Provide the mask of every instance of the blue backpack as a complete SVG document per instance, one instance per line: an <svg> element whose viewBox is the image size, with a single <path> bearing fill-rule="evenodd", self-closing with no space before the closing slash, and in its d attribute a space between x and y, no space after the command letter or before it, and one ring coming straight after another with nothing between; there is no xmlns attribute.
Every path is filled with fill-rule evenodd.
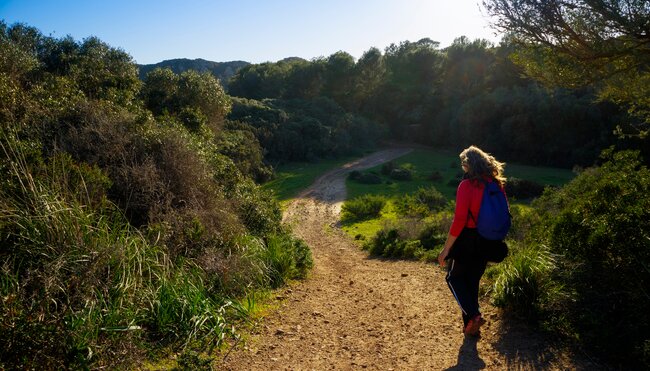
<svg viewBox="0 0 650 371"><path fill-rule="evenodd" d="M487 240L503 240L507 234L511 226L511 215L508 208L508 204L505 196L495 181L491 182L484 181L485 186L477 221L475 218L478 233ZM470 211L470 217L474 218Z"/></svg>

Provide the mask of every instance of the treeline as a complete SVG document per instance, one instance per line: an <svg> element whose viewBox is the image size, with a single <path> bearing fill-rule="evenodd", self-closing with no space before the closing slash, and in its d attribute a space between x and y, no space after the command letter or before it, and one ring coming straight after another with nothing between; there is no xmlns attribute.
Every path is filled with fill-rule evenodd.
<svg viewBox="0 0 650 371"><path fill-rule="evenodd" d="M286 280L303 277L312 263L309 248L281 224L281 211L271 195L261 190L252 179L268 176L270 170L263 162L263 151L254 135L226 119L233 103L212 73L153 71L144 83L139 80L137 67L129 55L93 37L78 41L69 37L58 39L42 35L37 29L20 24L9 26L0 21L0 168L3 174L0 193L0 369L48 369L123 368L168 345L178 350L218 346L227 336L234 336L234 319L245 317L255 301L239 300L252 292L282 285Z"/></svg>
<svg viewBox="0 0 650 371"><path fill-rule="evenodd" d="M326 133L336 132L337 126L315 112L311 120L284 125L283 118L271 118L268 113L292 102L291 106L301 106L304 113L314 101L314 109L321 112L324 100L328 101L328 111L339 115L344 112L360 124L353 126L357 138L403 140L456 150L475 144L505 160L523 163L567 167L592 165L602 149L616 142L614 127L626 118L614 104L598 103L592 89L569 90L564 88L543 89L536 81L523 76L522 69L511 62L509 56L517 47L506 39L497 47L484 40L470 40L461 36L449 47L440 50L438 43L427 39L390 45L383 52L375 48L368 49L357 61L344 51L313 60L289 59L273 63L251 64L240 69L228 83L229 95L248 99L244 101L235 101L234 119L246 118L261 142L268 143L269 135L259 128L275 124L286 129L282 133L275 131L273 140L291 144L304 139L304 131L320 130ZM280 154L272 151L268 154L270 159L287 160L305 159L310 155L299 148ZM331 151L326 143L311 148L317 155Z"/></svg>

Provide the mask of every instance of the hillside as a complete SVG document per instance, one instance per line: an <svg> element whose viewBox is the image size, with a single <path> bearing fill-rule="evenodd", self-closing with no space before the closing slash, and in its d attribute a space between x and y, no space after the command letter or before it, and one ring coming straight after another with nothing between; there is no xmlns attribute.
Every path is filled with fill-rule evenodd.
<svg viewBox="0 0 650 371"><path fill-rule="evenodd" d="M192 59L180 58L182 59L175 59L167 60L154 64L138 65L138 71L140 79L144 79L147 73L156 68L170 68L174 73L179 74L188 70L193 70L200 72L210 71L213 75L219 79L222 84L226 87L228 79L234 75L239 69L249 64L248 62L242 61L216 62L200 59L190 60Z"/></svg>

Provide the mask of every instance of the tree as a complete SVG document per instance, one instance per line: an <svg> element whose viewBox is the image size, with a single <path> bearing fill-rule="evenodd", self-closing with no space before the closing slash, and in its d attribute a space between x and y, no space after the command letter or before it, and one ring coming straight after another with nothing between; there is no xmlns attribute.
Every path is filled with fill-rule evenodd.
<svg viewBox="0 0 650 371"><path fill-rule="evenodd" d="M199 73L193 70L189 70L179 74L178 89L176 99L178 105L183 108L188 107L198 110L207 117L208 121L213 124L220 124L231 109L231 103L230 99L219 82L214 75L209 72Z"/></svg>
<svg viewBox="0 0 650 371"><path fill-rule="evenodd" d="M78 52L70 68L70 72L80 89L90 98L104 99L118 102L122 105L129 105L133 100L141 86L136 67L130 55L120 49L113 48L96 37L85 38L78 48Z"/></svg>
<svg viewBox="0 0 650 371"><path fill-rule="evenodd" d="M358 110L364 108L368 101L376 93L378 88L385 79L386 70L382 54L380 50L374 47L366 51L357 62L355 66L353 94L351 105Z"/></svg>
<svg viewBox="0 0 650 371"><path fill-rule="evenodd" d="M494 65L494 51L488 41L481 39L477 39L471 42L467 37L463 36L454 40L453 44L445 49L446 53L446 58L444 64L444 73L442 90L447 104L459 101L465 101L471 97L486 91L489 77L489 69Z"/></svg>
<svg viewBox="0 0 650 371"><path fill-rule="evenodd" d="M284 89L284 82L294 62L290 61L282 61L275 63L268 62L255 65L248 65L240 69L231 79L228 86L230 95L252 99L274 98L278 98L283 95Z"/></svg>
<svg viewBox="0 0 650 371"><path fill-rule="evenodd" d="M145 79L143 87L140 92L145 104L153 113L158 115L162 114L166 111L170 111L177 93L179 77L169 68L157 68L147 74Z"/></svg>
<svg viewBox="0 0 650 371"><path fill-rule="evenodd" d="M647 135L650 124L650 20L650 2L643 0L484 0L483 4L489 14L496 19L493 24L499 30L512 34L513 40L529 46L515 55L515 59L528 73L544 82L573 88L592 84L596 86L601 99L610 100L628 108L640 121L631 126L642 136Z"/></svg>
<svg viewBox="0 0 650 371"><path fill-rule="evenodd" d="M398 45L392 44L386 48L383 60L387 71L382 85L377 90L372 104L367 107L373 118L377 118L388 124L393 138L422 137L422 135L414 135L412 128L420 127L428 120L428 116L438 107L435 99L442 75L442 63L444 56L438 49L438 43L426 38L415 42L404 41Z"/></svg>
<svg viewBox="0 0 650 371"><path fill-rule="evenodd" d="M327 58L325 72L325 83L323 87L323 94L334 99L339 105L347 105L349 102L349 97L351 93L351 79L355 64L354 58L350 54L340 51L333 54Z"/></svg>
<svg viewBox="0 0 650 371"><path fill-rule="evenodd" d="M284 98L293 99L291 98L310 99L320 96L324 81L325 62L321 59L315 59L310 62L306 61L293 61L286 83L287 88L284 94Z"/></svg>

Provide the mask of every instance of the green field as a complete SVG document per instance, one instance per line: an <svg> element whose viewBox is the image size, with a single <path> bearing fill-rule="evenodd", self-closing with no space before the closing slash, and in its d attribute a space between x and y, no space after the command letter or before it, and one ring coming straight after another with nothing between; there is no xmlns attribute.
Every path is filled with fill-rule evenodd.
<svg viewBox="0 0 650 371"><path fill-rule="evenodd" d="M331 170L335 169L350 161L356 159L356 157L348 157L344 158L329 160L324 160L317 162L305 162L291 163L279 166L276 170L275 178L261 186L265 189L273 191L277 200L281 202L290 200L307 188L320 176Z"/></svg>
<svg viewBox="0 0 650 371"><path fill-rule="evenodd" d="M355 181L347 180L346 185L348 193L348 199L360 196L364 194L379 194L392 197L414 192L419 188L435 186L443 195L450 199L454 198L458 183L454 181L461 170L458 154L437 150L418 149L394 161L399 165L410 164L414 167L414 176L412 181L396 181L382 175L385 183L379 184L362 184ZM510 164L506 164L504 176L530 180L545 185L560 186L570 181L576 175L569 170L546 167L540 167ZM442 175L442 180L436 182L429 180L430 175L437 171ZM364 171L373 171L381 176L381 165Z"/></svg>
<svg viewBox="0 0 650 371"><path fill-rule="evenodd" d="M346 180L347 198L351 199L366 194L375 194L387 196L389 200L380 218L352 223L345 223L342 227L347 234L354 237L360 234L366 238L371 238L381 229L386 221L398 219L390 199L406 194L414 192L419 188L433 186L450 200L454 199L458 183L457 178L461 171L459 155L443 151L417 149L407 155L395 160L398 165L411 164L414 170L414 178L409 181L395 181L381 174L381 166L368 169L363 172L374 172L382 176L384 182L380 184L363 184L350 180ZM506 164L505 171L506 177L512 177L534 181L543 185L560 186L570 181L575 175L571 170L546 167L540 167L511 164ZM435 182L429 179L430 175L437 171L442 175L442 180ZM513 203L519 204L518 200Z"/></svg>
<svg viewBox="0 0 650 371"><path fill-rule="evenodd" d="M348 198L352 198L367 194L380 194L392 197L413 192L422 187L434 186L444 195L450 199L454 199L457 183L452 182L461 171L458 155L454 153L438 150L417 149L407 155L395 160L398 165L411 164L414 169L414 178L410 181L394 181L385 176L383 184L371 185L361 184L350 180L346 181ZM279 201L285 201L289 200L311 185L317 178L327 172L355 159L355 157L348 157L340 159L326 160L313 163L309 162L291 163L279 166L276 170L276 178L264 184L263 188L272 190ZM546 185L560 186L571 180L575 175L569 170L563 169L512 164L506 164L505 176L531 180ZM442 176L442 180L437 182L429 181L429 176L437 170ZM381 165L364 171L372 171L380 174Z"/></svg>
<svg viewBox="0 0 650 371"><path fill-rule="evenodd" d="M461 171L458 154L439 150L418 149L394 161L399 165L410 164L414 170L414 179L409 181L396 181L382 175L384 182L380 184L369 185L347 180L346 185L349 199L366 194L380 194L392 198L414 192L421 187L435 187L450 200L454 199L457 186L456 178ZM275 179L263 185L263 188L272 190L279 201L283 203L291 199L307 188L320 176L327 172L355 159L353 156L339 159L321 161L314 163L303 162L286 164L277 168ZM512 164L507 164L505 170L505 176L531 180L544 185L560 186L570 181L576 175L569 170L546 167L540 167ZM389 201L380 218L343 225L343 229L352 236L359 234L369 237L378 231L386 220L397 219L397 214ZM442 175L442 180L435 182L429 179L430 175L437 171ZM381 165L364 171L365 172L374 172L381 175Z"/></svg>

